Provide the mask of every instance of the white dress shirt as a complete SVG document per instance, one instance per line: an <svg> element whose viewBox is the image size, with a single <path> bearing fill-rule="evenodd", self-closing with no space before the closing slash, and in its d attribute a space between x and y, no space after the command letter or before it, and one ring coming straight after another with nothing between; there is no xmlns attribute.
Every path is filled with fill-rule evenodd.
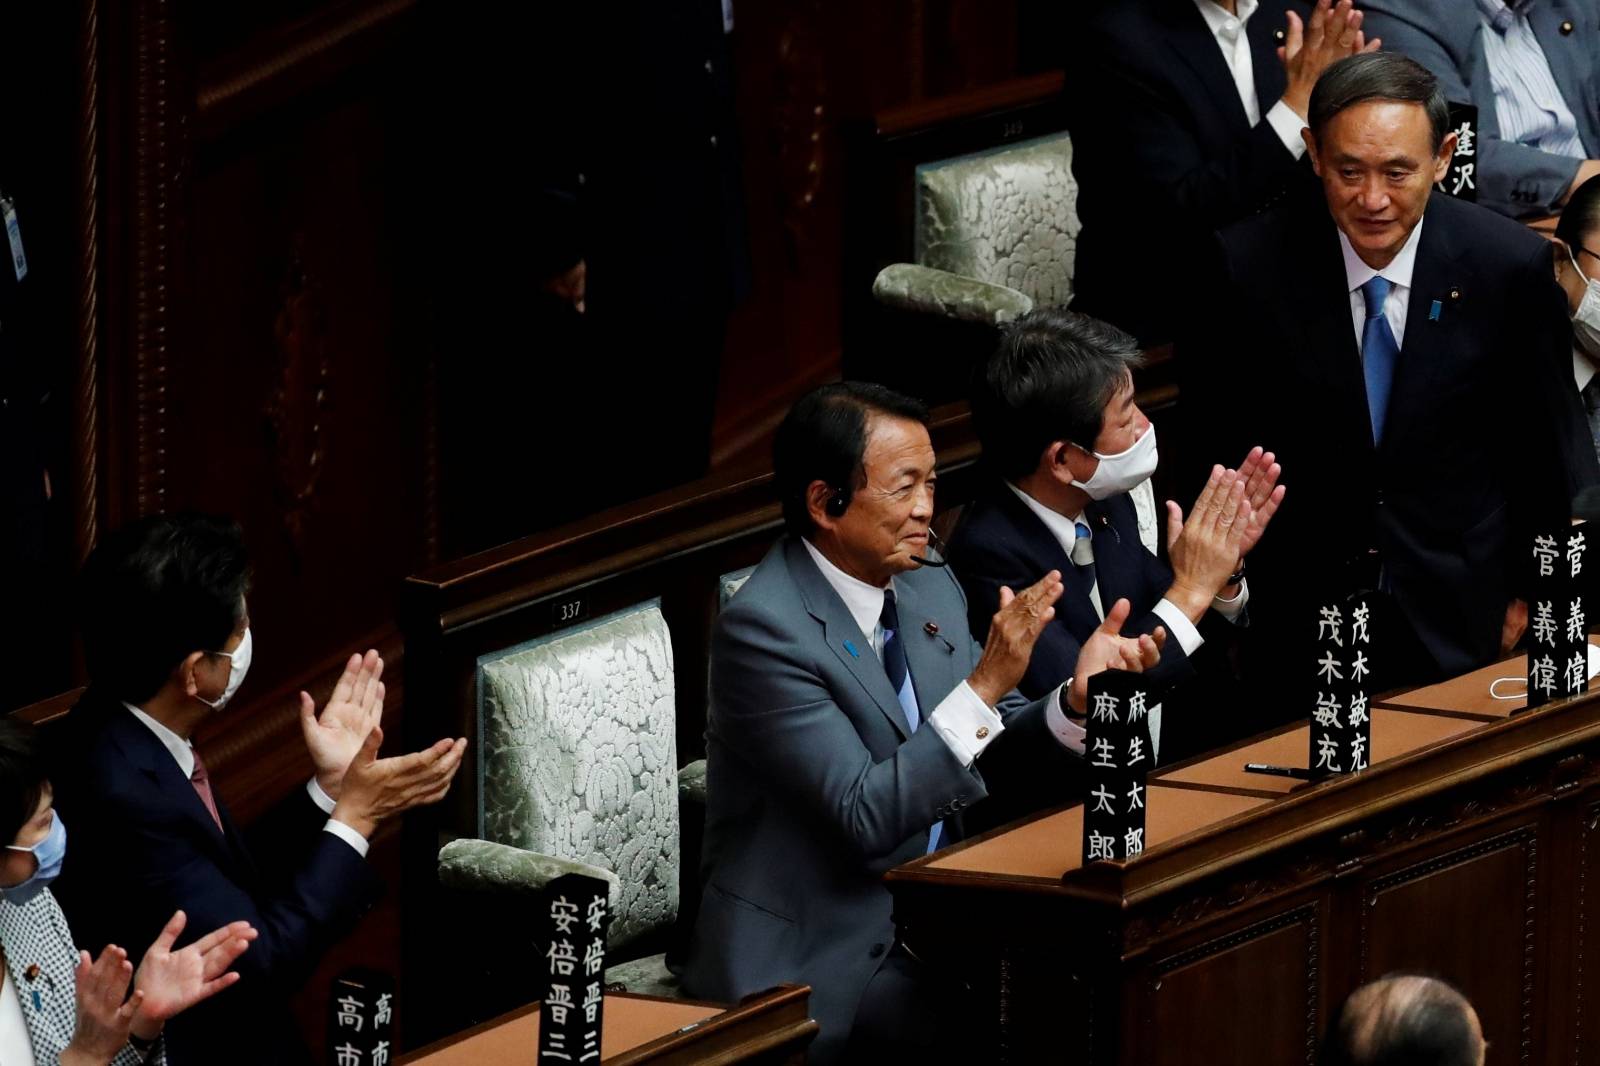
<svg viewBox="0 0 1600 1066"><path fill-rule="evenodd" d="M1581 346L1575 346L1573 352L1574 375L1577 388L1580 393L1585 389L1595 375L1597 367L1595 362Z"/></svg>
<svg viewBox="0 0 1600 1066"><path fill-rule="evenodd" d="M964 679L930 714L924 712L925 724L933 727L964 766L969 766L1004 729L1001 717L980 699ZM862 633L868 638L873 650L882 659L885 635L879 623L883 607L885 590L862 581L844 572L819 551L809 540L801 541L824 577L843 602ZM1062 691L1059 687L1045 709L1047 723L1058 740L1070 750L1082 754L1085 747L1085 727L1066 718L1061 708Z"/></svg>
<svg viewBox="0 0 1600 1066"><path fill-rule="evenodd" d="M1236 0L1237 16L1231 14L1215 0L1194 0L1215 40L1232 76L1250 125L1257 126L1262 117L1254 79L1253 58L1246 30L1248 22L1259 6L1259 0ZM1296 161L1303 156L1306 149L1301 133L1307 121L1280 99L1267 111L1266 120Z"/></svg>
<svg viewBox="0 0 1600 1066"><path fill-rule="evenodd" d="M139 708L124 701L124 706L149 729L172 755L186 779L193 777L195 758L191 743ZM313 777L307 784L307 792L316 805L330 816L323 829L349 844L363 858L367 857L369 846L368 840L353 828L331 817L336 805Z"/></svg>
<svg viewBox="0 0 1600 1066"><path fill-rule="evenodd" d="M4 980L0 992L0 1064L33 1064L35 1059L18 990L6 967L0 965L0 980Z"/></svg>
<svg viewBox="0 0 1600 1066"><path fill-rule="evenodd" d="M1343 231L1338 232L1343 255L1348 286L1353 328L1359 353L1362 346L1367 303L1360 288L1374 276L1381 276L1392 284L1384 303L1384 312L1396 342L1397 350L1403 349L1407 318L1407 311L1417 250L1424 222L1420 218L1410 236L1392 261L1381 270L1375 270L1360 259Z"/></svg>

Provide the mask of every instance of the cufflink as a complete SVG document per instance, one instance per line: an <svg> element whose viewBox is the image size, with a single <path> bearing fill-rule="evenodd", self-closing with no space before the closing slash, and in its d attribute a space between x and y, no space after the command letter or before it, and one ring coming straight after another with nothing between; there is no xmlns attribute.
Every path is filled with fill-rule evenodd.
<svg viewBox="0 0 1600 1066"><path fill-rule="evenodd" d="M985 740L989 735L990 731L987 726L980 726L976 732L976 738L979 740Z"/></svg>
<svg viewBox="0 0 1600 1066"><path fill-rule="evenodd" d="M1559 27L1559 32L1564 36L1570 36L1574 31L1574 23L1570 20L1564 20Z"/></svg>

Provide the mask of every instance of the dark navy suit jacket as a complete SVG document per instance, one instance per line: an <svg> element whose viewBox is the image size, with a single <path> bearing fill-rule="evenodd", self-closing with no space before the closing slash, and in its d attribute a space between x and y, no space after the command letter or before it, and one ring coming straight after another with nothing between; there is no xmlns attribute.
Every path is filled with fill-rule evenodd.
<svg viewBox="0 0 1600 1066"><path fill-rule="evenodd" d="M242 974L238 984L166 1023L166 1039L170 1063L294 1063L310 1061L286 1002L330 945L370 906L380 888L375 873L347 842L320 830L327 818L301 787L256 826L249 843L233 822L220 795L214 795L222 823L220 831L167 747L123 705L90 692L71 713L59 739L53 777L57 806L69 834L69 851L56 892L78 941L86 946L119 943L136 963L175 910L183 909L189 918L180 946L234 920L249 920L260 934L235 967Z"/></svg>

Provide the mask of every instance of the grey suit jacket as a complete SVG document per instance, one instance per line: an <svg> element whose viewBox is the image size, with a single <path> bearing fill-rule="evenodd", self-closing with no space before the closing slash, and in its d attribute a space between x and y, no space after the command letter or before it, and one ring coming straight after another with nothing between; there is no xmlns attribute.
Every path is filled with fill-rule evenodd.
<svg viewBox="0 0 1600 1066"><path fill-rule="evenodd" d="M75 969L78 963L77 951L65 917L48 888L21 906L0 899L0 944L3 944L8 975L18 992L34 1057L37 1066L55 1066L76 1032ZM122 1048L112 1060L111 1066L137 1066L141 1063L165 1064L165 1050L159 1045L147 1061L129 1045Z"/></svg>
<svg viewBox="0 0 1600 1066"><path fill-rule="evenodd" d="M1438 76L1448 100L1475 105L1479 111L1478 203L1511 217L1557 213L1560 200L1575 177L1579 161L1499 138L1494 91L1485 56L1479 7L1471 0L1361 0L1367 37L1382 37L1383 48L1410 56ZM1529 9L1530 22L1548 60L1554 78L1576 120L1578 133L1589 158L1600 158L1600 12L1592 0L1540 0ZM1563 35L1561 26L1570 21L1573 31Z"/></svg>
<svg viewBox="0 0 1600 1066"><path fill-rule="evenodd" d="M834 1061L849 1034L861 994L894 940L890 895L880 880L885 870L924 854L932 824L945 820L944 843L960 838L966 808L981 803L1001 778L1056 781L1060 799L1067 800L1079 761L1056 741L1044 721L1045 700L1030 703L1013 691L998 708L1006 727L969 769L931 727L910 734L881 662L798 538L787 537L772 549L720 616L713 635L708 723L708 797L702 902L686 962L684 985L695 996L728 1002L785 981L812 986L812 1013L822 1026L809 1062ZM965 597L949 572L927 569L898 575L894 582L907 660L920 706L927 715L974 669L981 651L968 632Z"/></svg>

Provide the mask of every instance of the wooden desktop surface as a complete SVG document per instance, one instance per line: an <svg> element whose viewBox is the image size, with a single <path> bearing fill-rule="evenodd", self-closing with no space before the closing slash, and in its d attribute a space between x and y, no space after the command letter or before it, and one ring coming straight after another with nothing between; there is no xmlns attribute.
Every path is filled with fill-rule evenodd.
<svg viewBox="0 0 1600 1066"><path fill-rule="evenodd" d="M1377 706L1427 711L1438 714L1458 715L1481 722L1500 720L1526 708L1525 680L1527 675L1527 655L1522 653L1454 679L1377 700ZM1498 678L1521 678L1522 682L1507 682L1496 688L1504 694L1517 694L1513 699L1496 699L1490 692L1491 683ZM1600 636L1590 635L1589 642L1600 647Z"/></svg>
<svg viewBox="0 0 1600 1066"><path fill-rule="evenodd" d="M1012 878L1036 878L1052 882L1082 866L1083 807L1076 805L1034 821L1028 822L1009 832L987 837L967 847L957 846L937 856L929 865L942 870L995 874ZM1166 788L1152 782L1147 791L1146 847L1154 847L1267 803L1267 799Z"/></svg>
<svg viewBox="0 0 1600 1066"><path fill-rule="evenodd" d="M1309 765L1310 724L1298 724L1247 743L1154 775L1151 782L1183 786L1200 786L1268 797L1285 794L1311 784L1305 780L1245 772L1245 762L1304 768ZM1469 720L1378 708L1373 710L1371 728L1371 763L1375 765L1439 742L1474 728L1477 723Z"/></svg>
<svg viewBox="0 0 1600 1066"><path fill-rule="evenodd" d="M518 1010L474 1030L400 1060L409 1066L495 1066L533 1063L537 1047L540 1015L537 1003ZM687 1001L672 1001L609 993L605 998L602 1031L602 1059L609 1059L722 1013L720 1006Z"/></svg>

